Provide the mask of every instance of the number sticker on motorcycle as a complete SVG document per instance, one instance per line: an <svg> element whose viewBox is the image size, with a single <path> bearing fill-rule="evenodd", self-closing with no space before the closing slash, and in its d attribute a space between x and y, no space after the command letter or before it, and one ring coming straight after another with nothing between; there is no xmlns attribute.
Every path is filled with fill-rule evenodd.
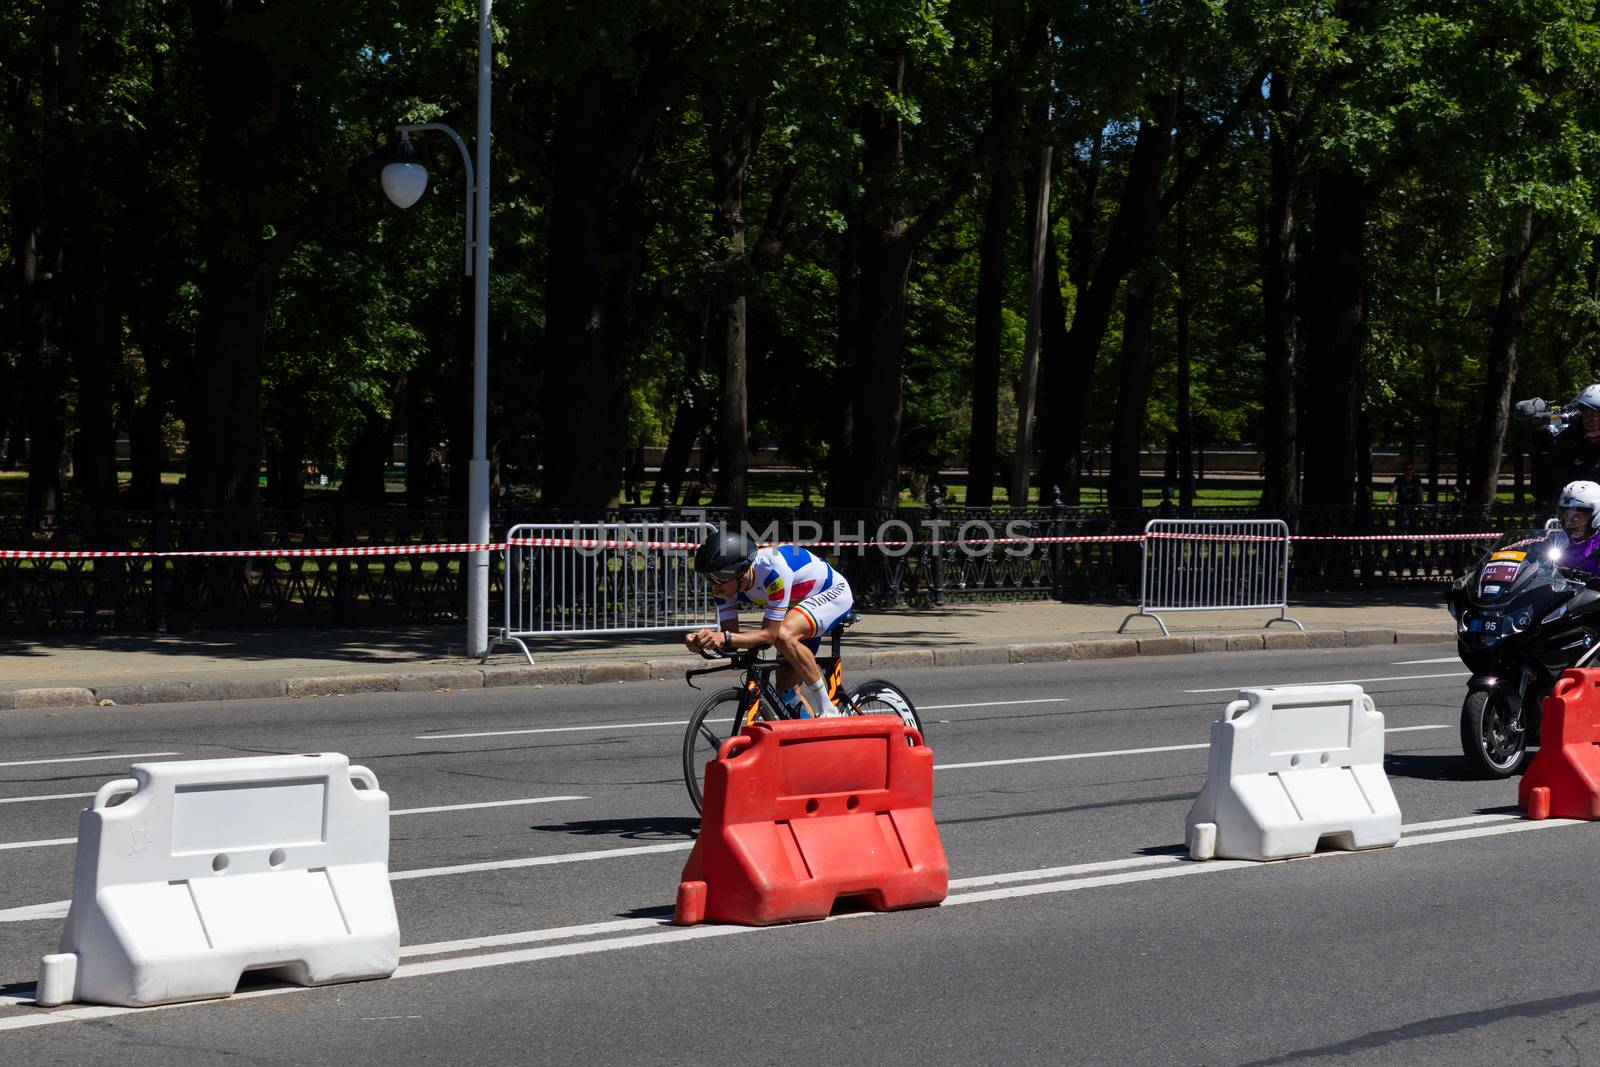
<svg viewBox="0 0 1600 1067"><path fill-rule="evenodd" d="M1503 560L1519 562L1525 559L1526 553L1518 551L1507 551L1503 550L1494 553L1490 560L1499 561Z"/></svg>
<svg viewBox="0 0 1600 1067"><path fill-rule="evenodd" d="M1489 563L1483 568L1482 579L1483 584L1498 583L1509 583L1514 580L1519 567L1518 563Z"/></svg>

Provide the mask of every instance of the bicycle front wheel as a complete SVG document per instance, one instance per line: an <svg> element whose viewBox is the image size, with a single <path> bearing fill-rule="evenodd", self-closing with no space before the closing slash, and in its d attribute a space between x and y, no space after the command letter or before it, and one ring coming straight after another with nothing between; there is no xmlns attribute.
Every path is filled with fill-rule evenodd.
<svg viewBox="0 0 1600 1067"><path fill-rule="evenodd" d="M682 754L684 780L697 813L702 808L705 767L715 757L722 742L740 731L753 716L752 704L760 699L743 689L731 687L714 693L701 703L691 717L684 737Z"/></svg>
<svg viewBox="0 0 1600 1067"><path fill-rule="evenodd" d="M850 699L858 714L866 715L881 714L895 714L908 727L916 729L918 735L926 739L920 718L910 698L895 684L882 680L868 680L854 687L850 692Z"/></svg>

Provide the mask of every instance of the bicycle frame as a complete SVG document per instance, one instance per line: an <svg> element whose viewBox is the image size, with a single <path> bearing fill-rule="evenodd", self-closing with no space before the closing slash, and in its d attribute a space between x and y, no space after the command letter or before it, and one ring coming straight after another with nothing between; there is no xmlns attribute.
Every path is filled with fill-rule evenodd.
<svg viewBox="0 0 1600 1067"><path fill-rule="evenodd" d="M741 725L747 725L759 717L772 720L789 718L787 712L771 680L773 674L788 663L781 657L770 660L761 660L759 648L731 654L727 664L711 668L692 669L686 672L686 682L695 689L693 678L731 670L742 670L744 674L742 685L748 697L748 703L741 720ZM828 696L837 708L841 703L840 695L843 690L843 664L841 652L842 630L835 630L831 636L830 655L816 655L816 661L828 683ZM764 702L767 709L766 714L761 710Z"/></svg>

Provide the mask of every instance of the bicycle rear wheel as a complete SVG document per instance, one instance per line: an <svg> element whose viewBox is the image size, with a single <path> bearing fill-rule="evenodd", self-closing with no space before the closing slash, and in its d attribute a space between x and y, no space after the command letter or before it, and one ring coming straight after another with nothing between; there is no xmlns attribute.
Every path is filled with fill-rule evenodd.
<svg viewBox="0 0 1600 1067"><path fill-rule="evenodd" d="M747 690L731 687L712 694L703 701L691 716L684 738L682 753L684 780L697 813L702 808L705 765L714 758L723 740L738 733L750 716L751 695Z"/></svg>
<svg viewBox="0 0 1600 1067"><path fill-rule="evenodd" d="M862 682L850 690L850 699L858 714L895 714L907 726L916 729L919 735L926 739L920 718L911 700L899 687L888 681L875 679Z"/></svg>

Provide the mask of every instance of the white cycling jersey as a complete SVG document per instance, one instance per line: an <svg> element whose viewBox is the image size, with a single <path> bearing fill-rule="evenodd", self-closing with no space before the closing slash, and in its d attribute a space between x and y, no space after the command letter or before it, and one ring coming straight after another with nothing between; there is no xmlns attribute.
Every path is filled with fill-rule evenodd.
<svg viewBox="0 0 1600 1067"><path fill-rule="evenodd" d="M766 621L781 621L792 608L802 611L810 620L813 637L828 632L853 606L853 598L846 580L825 561L801 547L787 545L758 549L752 565L754 579L749 589L740 591L733 600L718 600L718 619L724 623L736 619L741 604L763 608Z"/></svg>

